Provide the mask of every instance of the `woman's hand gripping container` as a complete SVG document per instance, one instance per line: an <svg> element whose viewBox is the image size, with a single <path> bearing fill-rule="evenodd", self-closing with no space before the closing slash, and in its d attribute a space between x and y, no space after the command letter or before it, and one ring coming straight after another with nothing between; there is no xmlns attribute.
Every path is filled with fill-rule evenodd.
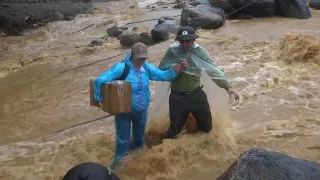
<svg viewBox="0 0 320 180"><path fill-rule="evenodd" d="M101 93L103 98L102 105L103 103L103 111L108 113L111 115L113 115L121 113L131 112L132 110L132 100L131 83L126 82L117 80L118 81L113 81L109 83L105 83L101 89ZM90 80L90 106L92 106L99 107L98 102L95 100L94 95L94 80Z"/></svg>

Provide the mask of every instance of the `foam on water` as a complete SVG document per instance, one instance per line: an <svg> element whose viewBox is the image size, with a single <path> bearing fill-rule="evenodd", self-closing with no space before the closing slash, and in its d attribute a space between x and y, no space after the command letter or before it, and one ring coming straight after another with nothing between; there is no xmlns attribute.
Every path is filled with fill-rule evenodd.
<svg viewBox="0 0 320 180"><path fill-rule="evenodd" d="M156 3L158 0L139 0L138 3L141 8L144 8L149 5Z"/></svg>
<svg viewBox="0 0 320 180"><path fill-rule="evenodd" d="M300 93L300 89L296 87L292 86L289 86L288 89L289 89L291 93L293 93L298 96Z"/></svg>

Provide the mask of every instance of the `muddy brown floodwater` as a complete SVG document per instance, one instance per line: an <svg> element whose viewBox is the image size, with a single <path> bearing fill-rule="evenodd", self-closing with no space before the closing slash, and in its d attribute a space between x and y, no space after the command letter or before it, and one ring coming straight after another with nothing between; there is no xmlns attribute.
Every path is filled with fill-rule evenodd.
<svg viewBox="0 0 320 180"><path fill-rule="evenodd" d="M147 130L149 147L142 152L130 155L125 161L125 166L115 172L123 179L212 179L218 177L235 159L242 152L252 147L256 146L285 153L295 157L307 159L320 163L320 47L320 11L312 11L313 18L306 20L279 18L262 18L251 20L229 20L223 28L211 31L199 30L200 37L197 42L206 48L226 74L241 96L241 102L229 101L232 116L233 142L220 141L218 137L221 132L216 128L209 134L182 135L178 140L166 140L160 145L158 137L164 133L169 123L168 118L149 122ZM112 118L82 126L55 134L51 133L69 126L105 115L103 112L89 106L88 83L90 79L96 77L116 62L121 60L122 56L57 75L61 71L98 60L125 51L116 39L108 38L107 42L100 47L86 47L90 41L105 35L105 28L112 18L116 23L123 24L137 17L146 17L137 9L123 9L106 14L108 4L100 3L96 15L82 15L69 22L56 22L35 31L27 32L24 37L9 37L1 38L0 47L0 113L0 179L55 180L61 179L68 169L81 162L93 161L106 165L110 163L115 147L114 123ZM149 53L151 62L157 65L169 44L174 43L172 39L166 42L150 47ZM122 6L130 1L112 3L113 7ZM96 24L88 30L77 32L92 23Z"/></svg>

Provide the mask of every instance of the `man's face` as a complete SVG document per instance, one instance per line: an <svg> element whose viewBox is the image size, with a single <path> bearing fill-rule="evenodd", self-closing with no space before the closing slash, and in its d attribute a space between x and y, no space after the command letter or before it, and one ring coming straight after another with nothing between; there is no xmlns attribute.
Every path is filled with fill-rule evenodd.
<svg viewBox="0 0 320 180"><path fill-rule="evenodd" d="M182 48L183 48L185 52L189 52L192 48L194 44L194 41L196 40L182 40L184 41L180 41L180 44Z"/></svg>

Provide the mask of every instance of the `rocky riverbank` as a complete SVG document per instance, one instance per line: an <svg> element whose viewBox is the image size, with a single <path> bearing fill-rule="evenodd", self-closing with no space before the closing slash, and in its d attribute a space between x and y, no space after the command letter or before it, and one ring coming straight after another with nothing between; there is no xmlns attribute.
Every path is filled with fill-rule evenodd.
<svg viewBox="0 0 320 180"><path fill-rule="evenodd" d="M292 1L268 0L260 1L258 2L250 0L244 1L212 0L187 0L183 1L179 0L174 1L170 0L162 1L164 0L160 0L145 7L147 10L154 11L165 11L169 9L182 9L180 15L174 16L163 16L158 19L154 27L150 29L145 29L142 31L137 31L136 27L133 28L112 26L107 29L107 33L109 36L119 38L121 46L129 47L137 42L142 42L148 45L150 45L170 39L170 34L176 34L180 26L191 26L196 29L200 28L203 29L218 29L222 27L227 19L250 19L262 17L279 16L302 19L307 19L311 17L311 13L305 1L301 0ZM99 40L95 40L89 46L99 45L97 46L103 45L103 41Z"/></svg>
<svg viewBox="0 0 320 180"><path fill-rule="evenodd" d="M17 0L9 0L11 1L6 1L0 4L0 29L6 34L10 36L22 35L22 32L27 29L31 29L37 27L45 25L50 22L56 21L69 20L74 19L77 14L93 13L94 11L93 3L89 0L72 0L64 1L56 0L52 1L50 0L46 1L34 0L25 0L21 1Z"/></svg>
<svg viewBox="0 0 320 180"><path fill-rule="evenodd" d="M217 29L221 27L226 19L250 19L260 17L280 16L293 18L306 19L310 18L311 14L306 2L303 0L298 0L292 1L286 0L282 1L278 0L265 0L261 1L245 0L240 1L222 0L174 0L160 1L147 6L146 9L154 10L177 9L182 9L181 19L178 19L178 24L171 22L163 24L159 23L154 32L158 33L155 41L167 39L167 36L158 36L160 30L163 35L163 26L176 29L177 25L180 24L183 26L188 25L196 28L213 29ZM6 0L0 4L0 31L10 36L21 35L23 31L27 29L45 25L49 22L67 20L71 20L78 14L94 13L94 5L92 0ZM317 0L313 0L309 3L311 7L317 8L319 4Z"/></svg>

